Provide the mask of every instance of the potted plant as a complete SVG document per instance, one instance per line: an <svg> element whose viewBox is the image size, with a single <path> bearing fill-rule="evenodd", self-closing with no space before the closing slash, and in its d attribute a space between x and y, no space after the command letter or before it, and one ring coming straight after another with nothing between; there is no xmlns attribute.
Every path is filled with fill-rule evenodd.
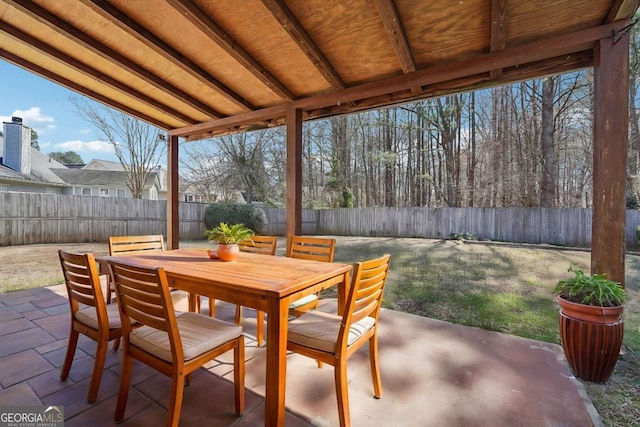
<svg viewBox="0 0 640 427"><path fill-rule="evenodd" d="M212 258L218 258L224 261L232 261L236 259L239 252L238 243L246 240L250 240L252 235L254 234L252 230L247 227L243 224L234 224L230 225L226 223L221 223L216 227L205 230L205 235L208 241L215 241L219 244L216 251L210 251L209 254Z"/></svg>
<svg viewBox="0 0 640 427"><path fill-rule="evenodd" d="M580 270L572 267L568 270L573 273L573 277L559 281L553 291L561 308L559 314L559 328L563 347L568 363L577 377L591 382L606 382L612 374L618 359L623 339L624 326L621 316L624 309L625 293L620 283L607 279L605 274L586 275Z"/></svg>

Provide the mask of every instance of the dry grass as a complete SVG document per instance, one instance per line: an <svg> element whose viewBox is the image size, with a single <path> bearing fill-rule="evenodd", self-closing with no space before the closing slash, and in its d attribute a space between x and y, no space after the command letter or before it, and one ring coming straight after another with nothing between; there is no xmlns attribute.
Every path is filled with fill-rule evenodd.
<svg viewBox="0 0 640 427"><path fill-rule="evenodd" d="M555 343L560 342L557 326L557 306L551 291L558 279L566 277L568 266L574 265L588 272L590 261L590 252L554 247L542 247L488 243L418 239L372 238L355 238L337 237L336 262L353 262L388 253L392 253L391 270L384 301L387 307L420 315ZM626 259L626 287L629 297L625 309L625 332L624 351L610 380L605 384L583 383L606 426L631 426L640 424L640 283L640 255L628 255ZM57 258L57 249L92 251L97 254L107 254L107 244L93 244L37 245L0 248L0 292L61 283L62 277ZM207 242L181 242L181 247L208 247ZM279 251L281 255L283 246L281 241Z"/></svg>

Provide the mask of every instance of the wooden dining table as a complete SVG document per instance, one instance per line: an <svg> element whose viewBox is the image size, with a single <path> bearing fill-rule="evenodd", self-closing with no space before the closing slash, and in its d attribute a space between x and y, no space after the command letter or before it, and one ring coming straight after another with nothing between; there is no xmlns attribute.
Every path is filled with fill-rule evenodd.
<svg viewBox="0 0 640 427"><path fill-rule="evenodd" d="M348 264L331 263L241 252L236 260L231 262L210 259L204 249L179 249L177 250L131 255L105 256L97 258L98 262L109 264L113 261L138 266L164 268L170 287L188 291L192 295L201 295L264 311L268 316L267 326L265 410L265 426L284 426L288 316L290 302L297 299L337 285L338 289L338 307L344 307L352 266ZM190 310L195 310L195 298L190 298Z"/></svg>

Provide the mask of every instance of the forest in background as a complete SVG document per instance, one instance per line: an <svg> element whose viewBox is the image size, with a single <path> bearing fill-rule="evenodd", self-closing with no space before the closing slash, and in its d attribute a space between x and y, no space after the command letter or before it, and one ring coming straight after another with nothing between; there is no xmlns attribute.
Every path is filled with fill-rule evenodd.
<svg viewBox="0 0 640 427"><path fill-rule="evenodd" d="M303 208L384 206L389 207L592 207L593 123L593 75L590 69L521 82L509 85L404 104L393 107L305 122L303 126ZM209 195L209 202L229 200L240 190L248 201L260 201L269 206L282 207L285 201L286 155L285 129L281 127L231 135L180 145L181 176L202 194ZM640 127L638 109L639 36L634 30L630 47L630 99L627 171L627 207L634 209L640 205L640 188L635 184L640 168Z"/></svg>

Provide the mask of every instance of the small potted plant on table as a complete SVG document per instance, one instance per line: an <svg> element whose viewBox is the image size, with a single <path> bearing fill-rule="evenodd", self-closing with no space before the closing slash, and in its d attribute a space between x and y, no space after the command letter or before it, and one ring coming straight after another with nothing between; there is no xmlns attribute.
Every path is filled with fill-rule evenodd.
<svg viewBox="0 0 640 427"><path fill-rule="evenodd" d="M578 269L570 268L569 271L574 273L573 277L559 281L553 291L561 308L559 314L559 329L566 358L575 375L581 379L593 382L606 382L612 374L618 359L623 339L624 327L622 317L625 293L620 283L607 279L605 274L586 275Z"/></svg>
<svg viewBox="0 0 640 427"><path fill-rule="evenodd" d="M221 223L216 227L205 231L205 235L208 241L215 241L218 243L217 250L215 251L210 250L209 255L213 258L218 258L223 261L232 261L236 259L239 253L238 243L246 240L250 240L252 235L254 234L252 230L247 227L243 224L234 224L230 225L226 223Z"/></svg>

